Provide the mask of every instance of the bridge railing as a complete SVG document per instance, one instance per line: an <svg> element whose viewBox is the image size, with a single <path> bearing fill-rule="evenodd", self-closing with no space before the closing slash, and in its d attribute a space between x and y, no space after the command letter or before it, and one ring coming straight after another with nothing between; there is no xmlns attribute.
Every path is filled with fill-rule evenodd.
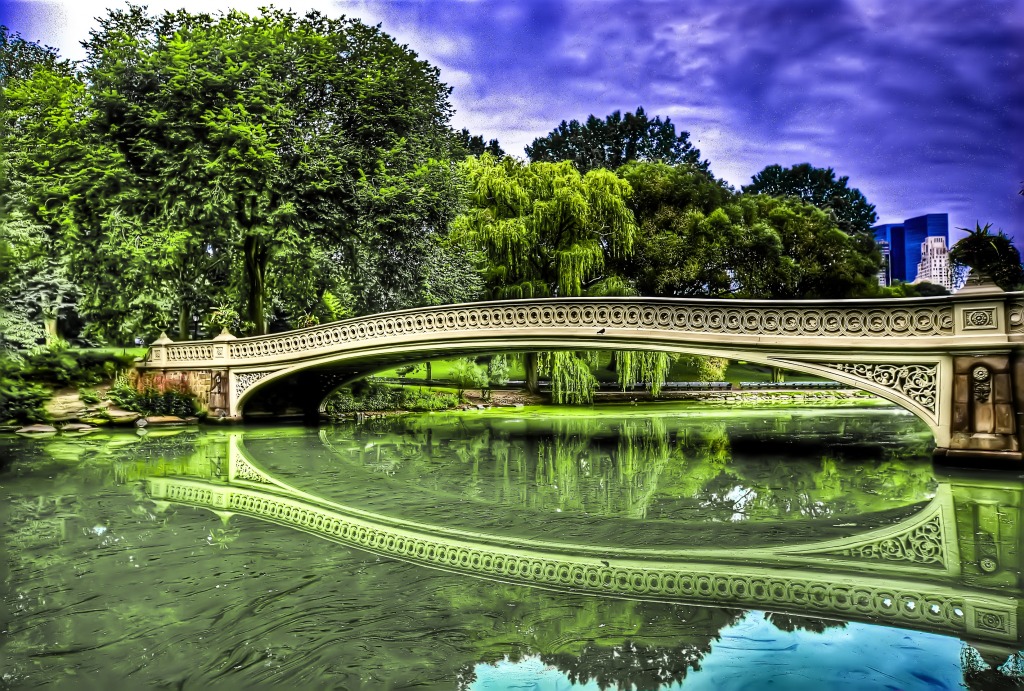
<svg viewBox="0 0 1024 691"><path fill-rule="evenodd" d="M624 332L655 332L674 336L756 338L761 343L783 339L792 342L844 342L852 344L898 339L939 339L955 336L982 337L990 335L1024 334L1024 299L1018 294L999 293L974 296L878 300L818 301L771 301L635 298L561 298L473 303L413 309L351 319L278 334L245 338L224 335L210 341L175 343L164 337L155 343L142 366L235 365L276 361L323 352L343 350L371 342L416 340L453 334L522 334L560 331L609 336Z"/></svg>

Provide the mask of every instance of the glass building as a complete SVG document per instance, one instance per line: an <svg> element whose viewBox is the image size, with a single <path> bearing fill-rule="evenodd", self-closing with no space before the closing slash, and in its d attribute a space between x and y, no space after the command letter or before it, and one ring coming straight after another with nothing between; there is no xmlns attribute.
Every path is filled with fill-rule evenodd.
<svg viewBox="0 0 1024 691"><path fill-rule="evenodd" d="M884 243L888 250L888 264L884 284L880 275L880 285L891 285L894 281L915 282L918 278L918 269L922 259L922 249L928 238L936 237L943 238L945 247L949 246L948 214L928 214L908 219L900 223L883 224L872 227L876 240L879 244Z"/></svg>

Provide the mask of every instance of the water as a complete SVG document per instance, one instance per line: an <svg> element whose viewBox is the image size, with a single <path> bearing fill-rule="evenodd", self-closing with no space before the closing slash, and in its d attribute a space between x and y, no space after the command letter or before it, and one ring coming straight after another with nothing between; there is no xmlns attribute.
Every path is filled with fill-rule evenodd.
<svg viewBox="0 0 1024 691"><path fill-rule="evenodd" d="M931 467L929 435L913 417L892 410L700 412L691 406L570 412L527 409L389 418L323 428L234 428L1 439L0 568L0 688L171 688L494 689L866 689L1016 688L1024 665L1019 654L1021 481L1017 475L952 473Z"/></svg>

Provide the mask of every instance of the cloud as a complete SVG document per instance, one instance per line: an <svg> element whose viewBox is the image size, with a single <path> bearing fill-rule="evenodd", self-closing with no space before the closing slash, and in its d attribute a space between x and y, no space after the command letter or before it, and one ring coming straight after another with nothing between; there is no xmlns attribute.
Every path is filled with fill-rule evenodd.
<svg viewBox="0 0 1024 691"><path fill-rule="evenodd" d="M335 15L343 13L377 23L437 66L453 89L454 124L489 138L498 136L506 150L515 153L562 121L644 106L649 113L671 116L678 128L689 132L717 174L740 186L767 164L808 163L836 168L875 203L882 221L898 220L921 213L949 211L954 227L990 222L1024 239L1024 198L1016 194L1024 180L1024 85L1018 70L1024 62L1024 0L904 0L735 0L729 3L646 0L305 0L289 4L297 11L313 8ZM77 44L106 3L83 0L9 3L18 19L7 23L76 57ZM153 0L151 10L183 6L210 11L210 0ZM266 0L246 0L232 5L252 11Z"/></svg>

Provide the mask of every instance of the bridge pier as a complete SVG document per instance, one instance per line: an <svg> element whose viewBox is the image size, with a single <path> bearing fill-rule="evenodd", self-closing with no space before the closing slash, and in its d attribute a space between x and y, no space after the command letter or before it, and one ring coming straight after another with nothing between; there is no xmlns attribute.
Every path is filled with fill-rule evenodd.
<svg viewBox="0 0 1024 691"><path fill-rule="evenodd" d="M1020 433L1018 421L1024 396L1024 359L1009 352L978 355L957 355L953 357L952 418L950 424L950 439L948 448L937 450L937 455L954 462L969 459L1018 462L1022 459Z"/></svg>

